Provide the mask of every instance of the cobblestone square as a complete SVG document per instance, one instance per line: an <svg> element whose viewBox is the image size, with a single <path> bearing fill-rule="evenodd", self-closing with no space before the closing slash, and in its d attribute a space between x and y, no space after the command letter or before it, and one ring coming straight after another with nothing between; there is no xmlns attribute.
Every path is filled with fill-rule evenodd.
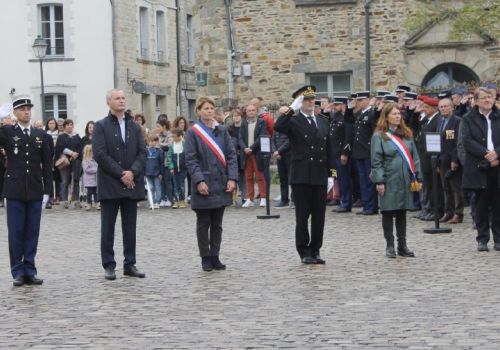
<svg viewBox="0 0 500 350"><path fill-rule="evenodd" d="M128 278L121 275L121 234L118 221L115 248L118 264L116 281L104 281L99 252L99 213L95 211L53 209L44 211L37 263L39 275L46 280L42 286L14 288L10 277L7 241L5 209L0 210L2 263L0 267L0 348L57 349L61 348L130 349L260 349L264 348L329 349L498 349L500 345L499 266L500 252L478 253L469 215L463 224L453 227L453 233L445 235L424 235L423 228L433 225L408 217L408 245L416 254L416 258L386 259L380 216L362 217L351 214L335 214L328 208L324 243L321 254L326 260L325 266L303 266L294 248L294 213L291 209L272 210L282 216L276 220L257 220L256 215L265 212L262 208L228 208L225 217L221 259L229 266L226 271L208 273L201 271L195 232L195 215L190 209L180 210L166 209L150 211L143 202L138 219L138 267L148 275L145 279Z"/></svg>

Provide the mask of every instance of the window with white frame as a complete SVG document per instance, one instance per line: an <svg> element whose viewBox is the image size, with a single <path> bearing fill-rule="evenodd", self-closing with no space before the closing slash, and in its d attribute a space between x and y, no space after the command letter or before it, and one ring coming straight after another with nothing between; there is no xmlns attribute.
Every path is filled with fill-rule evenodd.
<svg viewBox="0 0 500 350"><path fill-rule="evenodd" d="M167 62L167 36L166 32L167 26L165 12L161 11L156 11L157 41L157 62Z"/></svg>
<svg viewBox="0 0 500 350"><path fill-rule="evenodd" d="M40 20L39 29L42 38L45 39L48 45L46 55L49 56L64 56L64 33L63 10L63 6L58 4L48 4L46 5L39 5L39 16Z"/></svg>
<svg viewBox="0 0 500 350"><path fill-rule="evenodd" d="M194 60L193 31L193 19L192 15L187 15L186 21L187 35L187 63L190 64L194 64Z"/></svg>
<svg viewBox="0 0 500 350"><path fill-rule="evenodd" d="M150 54L149 49L149 24L148 9L145 7L139 7L139 20L140 50L139 54L140 58L144 59L148 59Z"/></svg>
<svg viewBox="0 0 500 350"><path fill-rule="evenodd" d="M352 72L334 72L330 73L312 73L307 75L307 83L316 86L316 95L321 96L327 96L332 97L335 95L343 95L345 96L351 93L352 87Z"/></svg>
<svg viewBox="0 0 500 350"><path fill-rule="evenodd" d="M43 114L43 119L46 120L52 117L57 119L61 118L66 119L68 115L67 110L67 98L66 94L44 94L44 108L45 110Z"/></svg>

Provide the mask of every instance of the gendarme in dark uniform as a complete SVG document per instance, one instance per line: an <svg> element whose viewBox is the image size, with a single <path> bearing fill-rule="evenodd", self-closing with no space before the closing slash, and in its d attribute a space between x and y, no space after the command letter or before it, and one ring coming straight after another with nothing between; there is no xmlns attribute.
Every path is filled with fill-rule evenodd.
<svg viewBox="0 0 500 350"><path fill-rule="evenodd" d="M304 86L292 95L296 99L289 110L281 115L276 122L274 128L277 131L288 135L290 142L291 165L290 170L290 182L294 195L296 219L296 247L303 264L323 264L326 262L320 256L320 249L322 245L326 205L328 175L333 166L333 158L330 153L331 148L329 130L329 122L327 117L320 115L314 115L315 86ZM311 217L311 232L309 236L308 223L309 217ZM301 104L298 96L304 96ZM294 114L294 108L299 110Z"/></svg>
<svg viewBox="0 0 500 350"><path fill-rule="evenodd" d="M49 144L43 130L36 129L30 126L32 103L30 97L20 97L13 101L14 114L18 120L17 124L0 127L0 146L5 149L7 156L7 163L3 189L3 197L7 199L7 221L11 272L14 279L13 286L20 286L24 284L42 284L43 280L37 278L37 270L35 264L35 258L38 244L41 216L43 194L52 194L52 159Z"/></svg>
<svg viewBox="0 0 500 350"><path fill-rule="evenodd" d="M345 110L349 98L341 96L336 96L333 101L335 110L331 115L330 120L330 133L332 149L331 152L334 159L337 178L339 182L340 194L341 198L339 207L334 211L341 213L350 212L352 207L353 184L352 179L352 163L350 159L351 153L351 143L353 131L353 124L345 122L344 117Z"/></svg>

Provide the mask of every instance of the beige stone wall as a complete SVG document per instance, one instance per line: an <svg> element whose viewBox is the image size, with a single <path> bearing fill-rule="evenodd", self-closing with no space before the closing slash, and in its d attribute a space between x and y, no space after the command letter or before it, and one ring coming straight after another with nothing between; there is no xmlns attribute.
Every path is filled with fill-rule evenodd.
<svg viewBox="0 0 500 350"><path fill-rule="evenodd" d="M243 51L242 55L237 55L233 62L235 66L250 64L252 69L252 78L238 77L234 78L234 94L239 103L244 103L254 96L264 96L268 102L286 102L290 100L290 93L305 82L307 73L352 71L353 90L365 89L365 29L363 0L353 4L345 4L322 6L296 7L294 0L256 0L252 1L234 0L232 6L234 42L237 49ZM446 58L470 65L482 79L488 75L498 78L498 50L488 51L486 47L470 47L477 53L463 52L458 48L453 52L441 48L431 55L431 49L419 50L409 50L404 46L409 37L404 28L405 19L413 14L416 1L396 0L374 0L371 7L371 48L372 67L371 71L372 89L393 89L399 83L409 81L414 88L418 88L427 72ZM199 93L214 96L222 101L227 98L227 47L224 0L198 0L195 12L199 19L198 36L197 72L208 72L208 87L199 89ZM472 62L474 55L477 62Z"/></svg>
<svg viewBox="0 0 500 350"><path fill-rule="evenodd" d="M146 116L148 127L153 127L158 114L166 113L172 121L176 115L176 95L177 75L175 15L174 0L151 0L147 1L133 0L125 1L115 1L116 7L115 11L116 23L117 73L118 79L117 84L118 88L123 89L126 94L128 107L135 112L142 113ZM166 62L162 64L158 62L156 39L156 10L161 10L165 12L167 21L168 52ZM139 8L142 4L149 7L149 40L150 54L148 60L141 60L139 50ZM148 94L142 94L132 91L133 80L141 82L150 87ZM159 107L156 106L156 94L166 96L160 96Z"/></svg>

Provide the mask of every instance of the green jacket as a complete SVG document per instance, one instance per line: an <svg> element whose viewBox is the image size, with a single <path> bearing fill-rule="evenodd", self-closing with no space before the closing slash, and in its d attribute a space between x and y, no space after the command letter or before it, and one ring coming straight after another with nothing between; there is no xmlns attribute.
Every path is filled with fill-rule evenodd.
<svg viewBox="0 0 500 350"><path fill-rule="evenodd" d="M398 152L393 144L388 139L386 142L378 131L373 136L371 142L371 179L374 184L385 184L385 192L383 196L379 195L379 205L381 211L399 210L406 209L406 210L414 208L413 201L413 194L410 189L412 179L411 178L406 163ZM420 162L416 146L413 140L403 139L414 160L416 169L417 179L420 180Z"/></svg>

